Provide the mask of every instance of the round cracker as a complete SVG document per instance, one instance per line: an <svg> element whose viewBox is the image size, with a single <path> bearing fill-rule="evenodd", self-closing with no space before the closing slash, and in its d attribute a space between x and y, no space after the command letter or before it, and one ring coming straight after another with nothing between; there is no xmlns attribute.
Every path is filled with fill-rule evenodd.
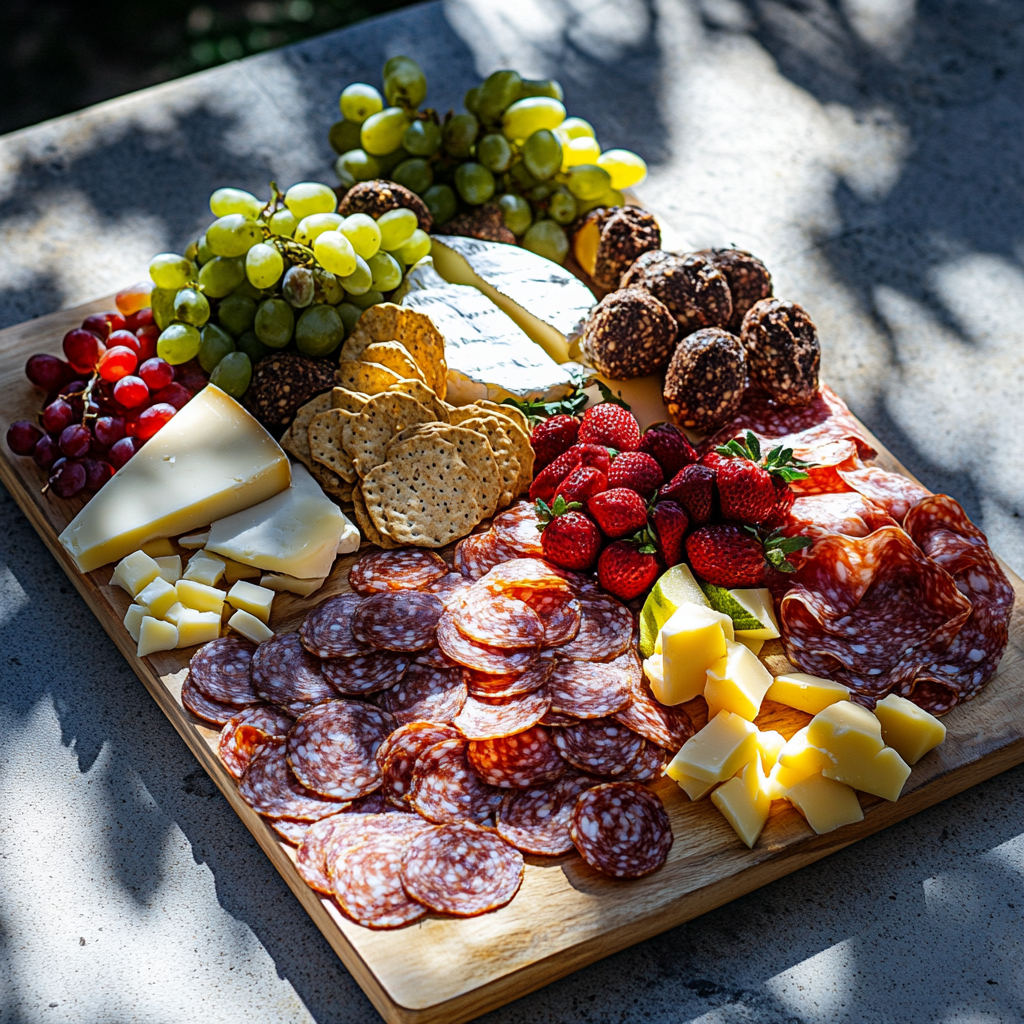
<svg viewBox="0 0 1024 1024"><path fill-rule="evenodd" d="M404 393L386 392L372 397L358 414L346 423L342 435L342 443L360 477L364 478L372 469L385 461L387 442L396 434L410 425L435 422L433 411Z"/></svg>
<svg viewBox="0 0 1024 1024"><path fill-rule="evenodd" d="M486 415L471 418L463 421L460 426L483 433L488 439L495 456L502 492L498 504L499 508L507 507L520 492L521 471L519 461L515 453L515 445L510 435L511 430L506 431L501 419L492 415Z"/></svg>

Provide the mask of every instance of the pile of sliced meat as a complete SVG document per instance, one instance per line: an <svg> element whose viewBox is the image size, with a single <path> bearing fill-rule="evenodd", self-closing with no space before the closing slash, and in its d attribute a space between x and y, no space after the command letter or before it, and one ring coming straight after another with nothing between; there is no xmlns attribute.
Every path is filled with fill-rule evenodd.
<svg viewBox="0 0 1024 1024"><path fill-rule="evenodd" d="M758 434L764 448L783 445L811 464L808 479L790 485L799 494L782 528L786 534L811 536L814 545L792 556L797 573L773 581L783 640L789 659L809 672L844 682L869 706L892 691L939 715L975 695L994 672L1006 646L1014 592L983 536L952 497L932 494L908 478L864 462L877 454L841 399L824 385L812 405L792 410L752 391L745 395L742 414L705 443L707 449L749 429Z"/></svg>
<svg viewBox="0 0 1024 1024"><path fill-rule="evenodd" d="M672 844L672 830L659 797L646 788L694 730L684 710L660 706L647 687L636 651L634 614L583 578L550 566L539 557L539 535L532 508L524 502L498 516L489 531L463 539L454 552L455 573L438 554L421 549L376 551L355 562L348 579L353 593L328 598L310 612L297 633L281 634L256 647L231 637L212 642L195 654L182 693L183 703L203 720L223 725L219 752L245 800L294 846L299 872L313 888L333 898L350 918L372 929L402 926L431 912L469 916L501 907L514 897L523 877L523 853L556 856L576 849L594 869L620 879L647 874L662 865Z"/></svg>

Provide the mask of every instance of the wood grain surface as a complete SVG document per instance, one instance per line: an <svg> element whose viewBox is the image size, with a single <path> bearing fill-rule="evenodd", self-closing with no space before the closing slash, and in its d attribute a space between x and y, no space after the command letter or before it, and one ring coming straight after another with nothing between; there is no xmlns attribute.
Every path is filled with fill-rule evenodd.
<svg viewBox="0 0 1024 1024"><path fill-rule="evenodd" d="M460 1024L608 955L704 913L943 800L1024 761L1024 661L1024 583L1004 565L1017 594L1009 646L996 675L974 701L957 707L946 716L947 740L915 766L898 803L861 795L865 821L817 837L787 802L774 801L769 821L754 850L747 850L709 800L693 803L667 778L656 785L671 818L675 842L665 867L644 879L618 882L596 873L574 855L552 858L528 857L523 889L507 907L481 917L466 920L433 916L398 931L371 931L346 920L332 903L309 889L295 871L293 852L238 796L235 784L216 756L217 733L181 707L180 690L194 648L140 659L121 621L130 601L121 589L109 586L110 566L82 576L56 539L83 502L60 501L42 493L46 477L30 459L13 456L3 444L0 478L143 683L381 1014L392 1024ZM0 331L0 432L16 419L34 419L42 396L24 378L24 362L33 352L59 352L62 336L88 313L113 306L109 298ZM307 600L283 593L276 598L271 626L278 632L294 629L314 603L346 590L351 556L339 560L323 589ZM766 701L757 723L789 736L811 716ZM774 640L761 653L774 673L791 668ZM876 440L881 466L904 471ZM688 707L699 726L707 718L699 698Z"/></svg>

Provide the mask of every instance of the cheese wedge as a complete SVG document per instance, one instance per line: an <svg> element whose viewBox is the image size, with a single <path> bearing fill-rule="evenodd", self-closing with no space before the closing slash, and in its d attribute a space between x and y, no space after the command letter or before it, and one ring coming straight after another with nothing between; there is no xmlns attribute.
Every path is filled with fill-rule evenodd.
<svg viewBox="0 0 1024 1024"><path fill-rule="evenodd" d="M772 676L755 654L742 644L725 640L726 654L707 668L704 695L708 704L709 719L724 709L753 722L759 712L762 700L772 684Z"/></svg>
<svg viewBox="0 0 1024 1024"><path fill-rule="evenodd" d="M256 644L260 644L274 636L274 632L261 620L247 611L239 609L228 619L228 626Z"/></svg>
<svg viewBox="0 0 1024 1024"><path fill-rule="evenodd" d="M863 812L855 791L850 787L818 774L810 776L788 789L785 796L803 815L815 833L820 834L829 832L844 825L863 821Z"/></svg>
<svg viewBox="0 0 1024 1024"><path fill-rule="evenodd" d="M677 781L680 776L712 783L727 780L751 760L759 756L756 741L757 730L755 726L738 715L723 711L709 721L706 726L688 740L666 768L665 774Z"/></svg>
<svg viewBox="0 0 1024 1024"><path fill-rule="evenodd" d="M97 492L59 537L81 572L88 572L135 551L151 540L179 535L262 502L288 487L291 475L287 457L275 440L240 404L214 385L208 385L173 417L156 435Z"/></svg>
<svg viewBox="0 0 1024 1024"><path fill-rule="evenodd" d="M844 685L834 681L804 673L797 672L776 676L766 696L768 699L813 715L817 714L838 701L850 701L850 690Z"/></svg>
<svg viewBox="0 0 1024 1024"><path fill-rule="evenodd" d="M940 720L912 702L895 694L890 694L877 703L874 712L881 725L881 736L886 745L895 749L907 764L914 765L926 754L944 741L947 729Z"/></svg>

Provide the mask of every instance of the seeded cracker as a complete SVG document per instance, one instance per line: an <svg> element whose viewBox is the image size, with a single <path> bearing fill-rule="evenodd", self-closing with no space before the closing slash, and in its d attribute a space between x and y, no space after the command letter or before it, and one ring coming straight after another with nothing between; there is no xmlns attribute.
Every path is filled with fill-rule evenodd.
<svg viewBox="0 0 1024 1024"><path fill-rule="evenodd" d="M502 491L498 504L498 508L506 508L520 492L520 463L515 453L516 445L497 416L480 416L463 421L460 426L483 433L487 438L495 455Z"/></svg>
<svg viewBox="0 0 1024 1024"><path fill-rule="evenodd" d="M430 409L406 395L398 393L387 393L374 396L368 401L360 413L346 424L342 436L343 445L360 477L365 477L370 470L384 462L387 443L393 436L410 425L435 422L434 414Z"/></svg>
<svg viewBox="0 0 1024 1024"><path fill-rule="evenodd" d="M338 409L354 413L359 412L371 396L358 392L351 391L346 388L338 386L334 388L331 394L331 408Z"/></svg>
<svg viewBox="0 0 1024 1024"><path fill-rule="evenodd" d="M346 389L364 393L371 396L384 392L401 377L392 370L379 364L343 359L336 373L336 381Z"/></svg>
<svg viewBox="0 0 1024 1024"><path fill-rule="evenodd" d="M388 392L407 394L433 411L437 420L446 424L450 421L449 408L446 403L440 400L431 388L418 379L402 379L389 387Z"/></svg>
<svg viewBox="0 0 1024 1024"><path fill-rule="evenodd" d="M400 341L384 341L374 342L367 346L360 358L364 361L377 363L391 369L403 379L419 379L425 381L424 373Z"/></svg>
<svg viewBox="0 0 1024 1024"><path fill-rule="evenodd" d="M354 516L366 542L387 549L393 549L401 546L390 539L381 535L373 521L369 516L360 485L356 484L352 492L352 499Z"/></svg>
<svg viewBox="0 0 1024 1024"><path fill-rule="evenodd" d="M491 414L497 417L501 425L512 441L514 453L520 464L520 472L516 495L528 490L533 479L534 461L534 452L530 442L530 428L522 428L516 419L501 410L509 407L496 406L496 411ZM518 414L524 418L523 413Z"/></svg>
<svg viewBox="0 0 1024 1024"><path fill-rule="evenodd" d="M358 414L340 409L330 409L316 415L308 427L308 443L313 460L331 470L348 483L356 482L357 476L352 462L342 445L343 425Z"/></svg>
<svg viewBox="0 0 1024 1024"><path fill-rule="evenodd" d="M528 419L521 409L511 405L499 404L483 399L478 399L472 404L491 413L507 417L517 423L528 437L531 432L531 428Z"/></svg>
<svg viewBox="0 0 1024 1024"><path fill-rule="evenodd" d="M311 469L312 458L307 433L309 425L315 416L331 407L330 391L315 397L299 408L292 423L281 439L281 446L307 467Z"/></svg>

